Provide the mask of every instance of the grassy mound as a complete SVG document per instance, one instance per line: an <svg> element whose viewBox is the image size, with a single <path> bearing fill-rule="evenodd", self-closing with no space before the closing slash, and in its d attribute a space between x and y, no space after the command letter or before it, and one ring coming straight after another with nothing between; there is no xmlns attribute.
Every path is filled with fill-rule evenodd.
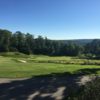
<svg viewBox="0 0 100 100"><path fill-rule="evenodd" d="M26 58L30 56L27 55L22 53L16 52L5 52L7 53L3 52L5 53L0 53L0 56L9 57L13 57L18 58L16 57Z"/></svg>

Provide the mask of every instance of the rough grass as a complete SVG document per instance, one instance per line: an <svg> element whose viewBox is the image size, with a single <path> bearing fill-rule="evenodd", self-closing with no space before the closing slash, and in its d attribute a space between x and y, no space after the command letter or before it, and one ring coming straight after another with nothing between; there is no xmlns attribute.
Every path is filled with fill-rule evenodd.
<svg viewBox="0 0 100 100"><path fill-rule="evenodd" d="M87 61L88 63L88 60L84 59L78 59L74 57L73 58L71 57L52 57L40 55L41 56L37 55L32 55L28 56L23 54L13 53L9 53L5 54L1 54L0 59L0 77L14 78L25 77L31 77L37 75L44 75L56 73L64 73L66 72L70 74L81 74L79 73L84 74L84 73L87 74L100 74L100 68L99 70L100 66L98 65L88 65L90 64L86 65L86 63L84 66L84 60L85 62ZM92 63L98 61L96 62L100 62L99 60L91 60L93 61L89 61ZM22 62L20 61L24 61L27 63ZM86 69L88 70L85 70Z"/></svg>

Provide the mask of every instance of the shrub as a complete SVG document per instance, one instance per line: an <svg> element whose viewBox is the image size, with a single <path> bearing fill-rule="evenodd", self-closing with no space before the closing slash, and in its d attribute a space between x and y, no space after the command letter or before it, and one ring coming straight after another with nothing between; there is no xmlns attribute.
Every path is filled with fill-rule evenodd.
<svg viewBox="0 0 100 100"><path fill-rule="evenodd" d="M73 95L68 98L72 98L68 100L100 100L100 78L96 77L98 78L93 79L92 81L85 84L85 86L81 87L75 95L74 93L74 97L72 97Z"/></svg>
<svg viewBox="0 0 100 100"><path fill-rule="evenodd" d="M82 93L79 97L79 100L100 100L100 78L97 78L88 83L84 86L84 89Z"/></svg>

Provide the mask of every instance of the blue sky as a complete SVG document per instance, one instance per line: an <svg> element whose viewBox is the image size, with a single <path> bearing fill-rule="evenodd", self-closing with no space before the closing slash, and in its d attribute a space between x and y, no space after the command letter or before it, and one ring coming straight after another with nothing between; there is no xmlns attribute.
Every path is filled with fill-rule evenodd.
<svg viewBox="0 0 100 100"><path fill-rule="evenodd" d="M88 38L100 38L100 0L0 0L0 28L5 29L12 30L10 31L16 32L14 31L30 32L30 33L35 35L35 36L39 35L46 36L51 39L77 39Z"/></svg>

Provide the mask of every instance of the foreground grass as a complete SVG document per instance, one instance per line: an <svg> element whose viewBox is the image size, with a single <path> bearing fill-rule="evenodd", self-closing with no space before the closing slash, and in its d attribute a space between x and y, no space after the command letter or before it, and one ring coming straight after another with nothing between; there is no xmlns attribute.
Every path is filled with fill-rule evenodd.
<svg viewBox="0 0 100 100"><path fill-rule="evenodd" d="M73 62L77 61L77 59L75 59L75 61L70 57L52 57L44 56L40 55L42 56L31 56L27 57L11 56L0 56L0 77L5 78L3 77L9 78L30 77L38 75L44 75L56 73L66 73L64 72L71 74L100 74L100 68L99 70L100 66L98 65L85 65L75 64L59 63L55 63L55 61L57 61L66 62L64 61L70 62L72 61ZM82 60L78 59L78 63L79 62L82 62ZM23 62L24 61L26 62Z"/></svg>

